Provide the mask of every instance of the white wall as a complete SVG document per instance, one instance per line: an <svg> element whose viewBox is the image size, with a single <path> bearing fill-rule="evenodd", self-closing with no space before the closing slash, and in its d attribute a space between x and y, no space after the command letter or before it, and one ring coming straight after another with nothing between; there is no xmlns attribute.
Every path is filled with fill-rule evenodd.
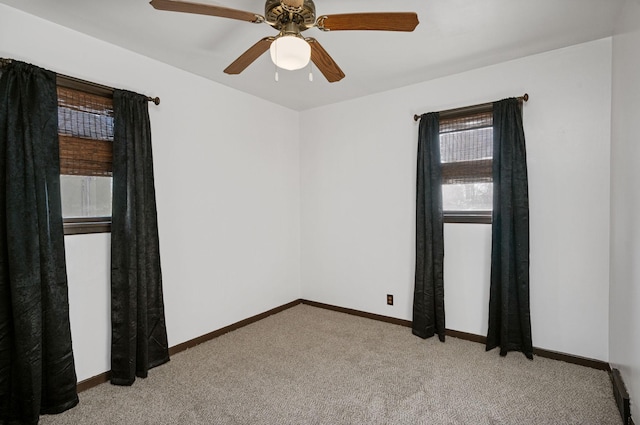
<svg viewBox="0 0 640 425"><path fill-rule="evenodd" d="M411 320L414 264L415 192L417 125L413 120L413 114L475 104L528 93L532 97L523 109L528 153L531 224L531 304L533 343L538 347L608 361L609 233L609 178L612 42L609 38L418 84L388 92L307 111L301 114L301 154L302 296L310 300ZM489 225L445 224L445 293L448 328L476 334L486 334L491 231ZM395 306L387 306L385 294L395 294Z"/></svg>
<svg viewBox="0 0 640 425"><path fill-rule="evenodd" d="M0 56L23 60L66 74L163 98L161 106L150 106L152 126L166 310L170 345L175 345L300 297L410 320L413 283L416 127L412 114L485 102L528 92L532 96L524 110L529 162L531 213L531 303L534 346L607 361L609 356L609 178L612 39L606 39L467 72L380 94L300 113L283 108L4 6L0 4ZM109 234L66 237L73 340L79 380L109 370ZM486 334L491 230L489 225L446 224L445 280L447 327L476 334ZM612 288L612 310L620 307L631 292L632 258L628 258L623 284ZM638 44L617 36L618 67ZM627 348L612 325L611 356L621 359ZM631 137L631 124L617 124L613 138ZM636 100L619 88L616 104L631 105ZM632 82L635 68L626 67L620 80ZM280 136L282 120L290 125L290 137ZM385 306L385 294L395 294L395 307ZM626 204L620 202L613 214L626 214ZM627 152L619 148L615 155L627 161Z"/></svg>
<svg viewBox="0 0 640 425"><path fill-rule="evenodd" d="M627 0L617 26L616 34L613 39L613 82L611 172L611 264L610 307L610 360L613 366L619 368L631 395L633 416L640 417L638 402L640 395L640 270L640 227L637 222L640 209L640 194L637 189L640 178L640 148L638 130L640 119L640 84L638 79L640 69L640 3L634 0Z"/></svg>
<svg viewBox="0 0 640 425"><path fill-rule="evenodd" d="M57 72L112 86L161 97L161 106L150 105L164 291L169 342L172 346L299 298L300 294L299 187L298 113L242 93L24 13L0 4L0 56L23 60ZM72 333L78 378L82 380L109 370L110 319L109 304L109 234L66 236ZM289 124L290 137L282 137L282 120Z"/></svg>

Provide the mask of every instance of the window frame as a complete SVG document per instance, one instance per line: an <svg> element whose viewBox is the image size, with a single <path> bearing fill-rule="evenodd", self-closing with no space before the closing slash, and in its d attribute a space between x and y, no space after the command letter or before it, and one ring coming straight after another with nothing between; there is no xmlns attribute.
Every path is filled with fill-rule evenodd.
<svg viewBox="0 0 640 425"><path fill-rule="evenodd" d="M103 216L101 217L63 218L63 230L65 236L70 235L92 234L99 233L111 233L112 216ZM56 81L57 86L68 89L82 91L90 94L113 99L113 89L83 80L58 74Z"/></svg>
<svg viewBox="0 0 640 425"><path fill-rule="evenodd" d="M443 211L443 219L444 223L469 223L492 224L492 211L488 210L460 211L454 211L448 210L447 212Z"/></svg>
<svg viewBox="0 0 640 425"><path fill-rule="evenodd" d="M492 224L493 210L443 210L443 223L459 223L482 224ZM459 108L439 112L439 121L458 119L480 114L493 112L493 104L489 103ZM447 165L451 169L455 169L455 165ZM493 162L493 156L489 163L492 168ZM444 164L441 161L441 173ZM479 160L486 162L489 160ZM493 187L493 177L491 183ZM445 184L441 182L441 187Z"/></svg>
<svg viewBox="0 0 640 425"><path fill-rule="evenodd" d="M83 217L81 218L63 218L64 235L90 234L97 233L110 233L111 231L112 217Z"/></svg>

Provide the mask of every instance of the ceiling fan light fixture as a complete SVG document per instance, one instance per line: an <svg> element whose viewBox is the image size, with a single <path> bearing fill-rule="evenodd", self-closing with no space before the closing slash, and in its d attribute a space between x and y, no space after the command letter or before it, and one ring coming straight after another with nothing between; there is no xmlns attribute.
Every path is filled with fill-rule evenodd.
<svg viewBox="0 0 640 425"><path fill-rule="evenodd" d="M227 74L236 75L242 72L270 48L272 61L277 67L289 70L298 70L310 63L313 53L313 62L329 83L338 82L345 77L344 73L318 41L310 37L302 37L301 33L314 27L324 31L337 31L364 30L412 32L419 23L416 12L378 12L348 13L317 16L314 0L265 0L264 15L257 14L232 8L183 0L151 0L150 4L157 10L214 16L255 23L265 23L279 32L277 36L264 37L244 52L223 71Z"/></svg>
<svg viewBox="0 0 640 425"><path fill-rule="evenodd" d="M310 44L301 37L294 35L285 35L278 38L271 43L270 49L271 59L276 66L287 70L297 70L306 67L310 61L311 51Z"/></svg>

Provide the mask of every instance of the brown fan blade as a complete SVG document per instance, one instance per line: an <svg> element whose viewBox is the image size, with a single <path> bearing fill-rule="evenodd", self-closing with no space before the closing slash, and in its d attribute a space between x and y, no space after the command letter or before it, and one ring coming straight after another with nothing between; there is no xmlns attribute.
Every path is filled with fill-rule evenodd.
<svg viewBox="0 0 640 425"><path fill-rule="evenodd" d="M159 10L179 12L215 16L257 23L264 22L264 17L254 13L212 5L173 0L151 0L150 3L155 9Z"/></svg>
<svg viewBox="0 0 640 425"><path fill-rule="evenodd" d="M319 29L327 31L348 30L369 30L392 31L403 31L410 32L414 30L419 23L417 14L413 12L395 12L391 13L364 13L342 14L330 15L322 16L317 20L316 25Z"/></svg>
<svg viewBox="0 0 640 425"><path fill-rule="evenodd" d="M268 50L275 37L265 37L252 46L225 69L224 72L228 74L239 74L243 71L259 57Z"/></svg>
<svg viewBox="0 0 640 425"><path fill-rule="evenodd" d="M316 66L330 83L339 81L345 77L344 73L331 57L315 38L306 38L306 40L309 44L311 48L311 59Z"/></svg>

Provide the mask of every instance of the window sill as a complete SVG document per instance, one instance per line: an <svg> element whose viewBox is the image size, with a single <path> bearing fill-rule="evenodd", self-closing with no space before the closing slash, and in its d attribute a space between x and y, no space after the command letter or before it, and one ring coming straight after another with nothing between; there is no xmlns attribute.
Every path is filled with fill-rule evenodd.
<svg viewBox="0 0 640 425"><path fill-rule="evenodd" d="M469 223L492 224L492 211L445 211L443 219L445 223Z"/></svg>
<svg viewBox="0 0 640 425"><path fill-rule="evenodd" d="M93 233L111 233L111 217L92 217L90 218L67 218L63 219L64 231L64 235L92 234Z"/></svg>

